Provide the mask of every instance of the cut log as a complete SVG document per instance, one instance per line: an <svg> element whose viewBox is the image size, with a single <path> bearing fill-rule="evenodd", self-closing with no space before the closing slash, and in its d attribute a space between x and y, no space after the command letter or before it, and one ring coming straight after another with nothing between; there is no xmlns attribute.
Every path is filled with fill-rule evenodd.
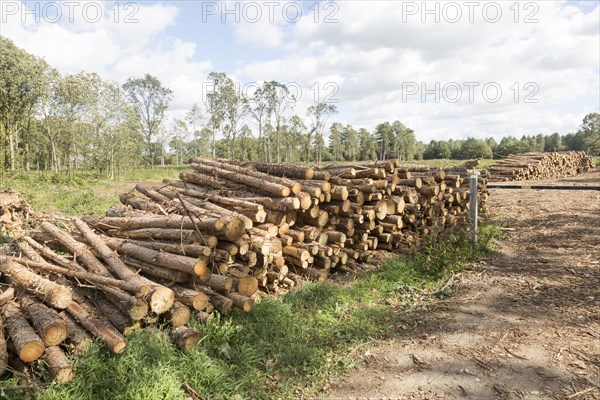
<svg viewBox="0 0 600 400"><path fill-rule="evenodd" d="M164 211L160 206L153 202L143 198L137 197L132 194L122 194L118 197L122 204L130 206L137 210L141 210L156 213L160 213Z"/></svg>
<svg viewBox="0 0 600 400"><path fill-rule="evenodd" d="M178 285L173 285L172 288L178 301L185 305L191 307L196 310L200 311L205 310L209 302L209 296L203 292L196 290L188 288L183 287Z"/></svg>
<svg viewBox="0 0 600 400"><path fill-rule="evenodd" d="M105 323L93 312L91 307L85 303L81 304L74 302L72 302L66 309L77 321L95 336L104 342L114 354L119 354L124 351L126 344L126 339L112 326Z"/></svg>
<svg viewBox="0 0 600 400"><path fill-rule="evenodd" d="M254 306L254 300L253 300L249 297L236 293L230 293L226 296L233 301L233 305L238 308L241 309L246 312L250 312Z"/></svg>
<svg viewBox="0 0 600 400"><path fill-rule="evenodd" d="M73 379L74 375L72 366L68 358L60 347L56 346L51 346L46 349L43 355L43 359L46 364L51 375L56 383L67 383Z"/></svg>
<svg viewBox="0 0 600 400"><path fill-rule="evenodd" d="M184 326L190 321L191 317L191 311L189 307L178 301L176 301L171 309L166 312L165 317L173 327Z"/></svg>
<svg viewBox="0 0 600 400"><path fill-rule="evenodd" d="M198 164L191 164L194 168L204 173L218 176L219 178L243 184L263 192L271 194L277 197L288 197L292 191L289 187L263 179L226 170L206 165Z"/></svg>
<svg viewBox="0 0 600 400"><path fill-rule="evenodd" d="M36 331L42 340L45 346L56 346L63 342L68 336L68 326L54 309L48 307L31 296L21 293L19 296L19 302L21 309L28 317Z"/></svg>
<svg viewBox="0 0 600 400"><path fill-rule="evenodd" d="M199 331L195 329L184 326L180 326L178 327L174 327L171 331L171 337L173 341L179 349L185 352L189 351L198 344L202 337Z"/></svg>
<svg viewBox="0 0 600 400"><path fill-rule="evenodd" d="M168 282L183 283L191 281L193 277L191 274L150 264L144 262L124 255L122 258L125 263L137 271L145 276L156 277L164 280Z"/></svg>
<svg viewBox="0 0 600 400"><path fill-rule="evenodd" d="M100 217L93 217L89 216L81 218L83 221L97 229L103 230L118 229L125 229L129 230L134 229L155 228L186 229L194 230L197 227L202 231L212 235L224 232L225 225L221 219L215 218L191 219L187 216L174 214L166 216L156 215L149 215L145 217L124 217L120 218Z"/></svg>
<svg viewBox="0 0 600 400"><path fill-rule="evenodd" d="M66 346L72 353L76 355L85 353L88 349L92 342L92 338L70 315L63 311L60 311L59 315L67 325L68 329L68 336Z"/></svg>
<svg viewBox="0 0 600 400"><path fill-rule="evenodd" d="M87 291L82 291L88 300L94 305L95 309L109 321L120 332L125 336L127 336L132 333L141 328L141 325L139 321L135 321L130 318L112 303L100 292L85 290Z"/></svg>
<svg viewBox="0 0 600 400"><path fill-rule="evenodd" d="M2 315L7 334L11 341L19 358L24 362L31 362L41 357L45 349L43 342L28 322L17 303L10 301L2 306Z"/></svg>
<svg viewBox="0 0 600 400"><path fill-rule="evenodd" d="M161 314L165 312L173 305L174 299L174 293L169 289L136 274L128 267L108 245L88 227L86 223L79 219L73 219L75 225L84 236L90 245L97 251L114 273L122 279L134 285L139 285L138 292L145 293L151 292L148 301L152 311L157 314Z"/></svg>
<svg viewBox="0 0 600 400"><path fill-rule="evenodd" d="M192 257L209 257L214 250L207 246L181 243L155 242L139 241L130 240L131 243L155 250L171 253Z"/></svg>
<svg viewBox="0 0 600 400"><path fill-rule="evenodd" d="M92 253L86 245L76 240L68 233L63 231L47 221L45 221L40 224L41 228L57 240L61 245L74 254L77 259L80 260L89 271L102 276L111 277L111 275L107 269Z"/></svg>
<svg viewBox="0 0 600 400"><path fill-rule="evenodd" d="M210 279L211 272L207 265L206 259L198 259L179 255L160 252L125 241L116 240L113 238L106 238L105 241L110 248L118 252L148 263L172 269L199 276L201 280L206 280Z"/></svg>
<svg viewBox="0 0 600 400"><path fill-rule="evenodd" d="M40 276L23 266L5 257L0 257L0 271L9 276L12 283L25 290L38 296L46 303L58 309L64 309L72 300L72 298L70 290L54 282Z"/></svg>

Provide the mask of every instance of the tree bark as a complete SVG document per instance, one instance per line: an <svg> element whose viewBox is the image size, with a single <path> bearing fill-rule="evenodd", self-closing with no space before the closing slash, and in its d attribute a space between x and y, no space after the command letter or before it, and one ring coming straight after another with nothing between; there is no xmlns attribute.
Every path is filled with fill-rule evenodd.
<svg viewBox="0 0 600 400"><path fill-rule="evenodd" d="M59 315L67 325L68 329L68 336L66 346L68 348L76 355L85 353L88 349L92 342L92 338L70 315L63 311L60 311Z"/></svg>
<svg viewBox="0 0 600 400"><path fill-rule="evenodd" d="M133 207L135 209L155 213L162 213L164 210L155 203L139 197L134 196L133 194L128 194L124 193L119 196L120 202L125 205Z"/></svg>
<svg viewBox="0 0 600 400"><path fill-rule="evenodd" d="M52 236L64 247L72 253L92 272L96 274L108 277L112 277L110 273L107 269L92 253L86 245L76 240L68 233L63 231L47 221L43 221L40 225L41 228Z"/></svg>
<svg viewBox="0 0 600 400"><path fill-rule="evenodd" d="M192 220L187 216L172 214L167 216L155 215L151 214L145 217L94 217L90 216L81 218L83 221L97 229L103 230L118 229L125 229L127 230L149 228L190 229L191 230L197 227L202 231L212 235L223 233L225 226L221 219L213 218L205 218L201 220Z"/></svg>
<svg viewBox="0 0 600 400"><path fill-rule="evenodd" d="M91 307L85 303L79 304L81 303L72 302L66 309L77 321L95 336L104 342L115 354L119 354L124 351L126 344L125 338L112 326L105 323L93 312Z"/></svg>
<svg viewBox="0 0 600 400"><path fill-rule="evenodd" d="M4 322L3 318L0 314L0 376L4 374L8 365L9 356L8 355L6 339L4 335L4 328L6 325Z"/></svg>
<svg viewBox="0 0 600 400"><path fill-rule="evenodd" d="M72 300L72 296L70 290L56 283L38 275L21 265L3 256L0 260L0 271L8 275L12 283L23 289L40 297L45 302L58 309L64 309Z"/></svg>
<svg viewBox="0 0 600 400"><path fill-rule="evenodd" d="M68 358L60 347L56 346L47 347L42 358L46 364L51 375L56 383L67 383L73 379L74 375L72 366Z"/></svg>
<svg viewBox="0 0 600 400"><path fill-rule="evenodd" d="M221 178L249 186L263 192L271 194L277 197L286 197L290 195L291 191L289 187L263 179L234 172L210 166L207 166L199 164L193 164L193 167L204 173L217 175Z"/></svg>

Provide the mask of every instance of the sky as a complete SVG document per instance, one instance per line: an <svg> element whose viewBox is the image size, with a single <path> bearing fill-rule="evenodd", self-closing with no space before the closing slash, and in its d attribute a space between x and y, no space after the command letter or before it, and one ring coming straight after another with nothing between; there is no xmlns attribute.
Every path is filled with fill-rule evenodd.
<svg viewBox="0 0 600 400"><path fill-rule="evenodd" d="M181 117L196 103L202 104L208 89L207 75L212 71L225 72L239 83L240 92L250 93L255 84L271 79L290 85L298 96L293 112L305 117L307 107L318 102L334 103L340 112L329 120L371 129L381 122L399 120L414 130L419 141L510 136L575 132L588 112L600 112L600 1L378 1L356 0L334 1L248 1L238 2L200 1L36 1L0 0L0 33L25 50L40 57L63 73L94 72L122 84L128 78L152 74L175 92L168 118Z"/></svg>

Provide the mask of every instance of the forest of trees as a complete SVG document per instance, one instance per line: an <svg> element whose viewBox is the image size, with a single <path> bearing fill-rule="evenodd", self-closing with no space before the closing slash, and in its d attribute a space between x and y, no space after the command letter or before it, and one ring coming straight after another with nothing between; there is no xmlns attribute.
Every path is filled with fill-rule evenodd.
<svg viewBox="0 0 600 400"><path fill-rule="evenodd" d="M247 97L236 90L236 83L224 73L211 72L208 77L212 87L203 105L195 104L182 119L168 120L167 113L174 93L151 75L127 79L124 84L104 79L95 73L61 74L43 60L18 48L7 38L0 36L0 170L46 170L71 174L78 170L97 170L112 179L120 178L129 170L145 166L188 163L196 156L212 156L275 162L290 162L359 161L396 158L405 160L449 158L461 159L502 157L508 154L530 151L586 150L594 154L600 154L600 113L587 114L578 132L562 136L558 134L502 138L499 144L492 138L481 140L477 139L434 141L426 145L417 141L413 131L399 121L381 123L372 130L360 129L331 120L338 110L334 104L320 103L312 105L305 110L295 110L295 100L286 86L275 81L265 82Z"/></svg>

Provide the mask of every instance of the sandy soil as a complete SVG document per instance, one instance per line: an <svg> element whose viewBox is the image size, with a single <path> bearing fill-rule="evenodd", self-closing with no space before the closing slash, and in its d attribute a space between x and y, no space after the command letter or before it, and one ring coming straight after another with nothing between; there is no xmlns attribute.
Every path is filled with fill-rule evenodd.
<svg viewBox="0 0 600 400"><path fill-rule="evenodd" d="M386 340L376 343L362 354L365 365L353 371L342 381L333 383L330 399L600 399L600 191L520 190L492 190L489 205L491 216L500 222L506 237L499 244L498 254L491 255L453 279L450 286L454 296L441 300L435 300L409 315L398 313L398 329ZM600 171L560 180L541 182L582 185L600 185Z"/></svg>

